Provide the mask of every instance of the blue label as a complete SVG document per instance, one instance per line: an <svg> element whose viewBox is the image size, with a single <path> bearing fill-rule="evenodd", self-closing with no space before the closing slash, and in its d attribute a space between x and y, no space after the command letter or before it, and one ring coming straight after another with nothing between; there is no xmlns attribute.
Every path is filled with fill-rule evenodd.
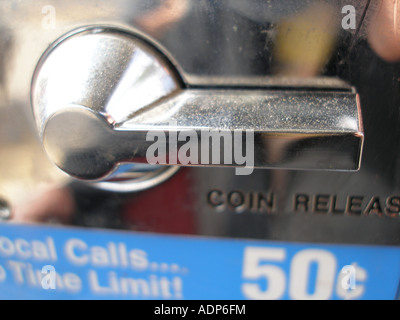
<svg viewBox="0 0 400 320"><path fill-rule="evenodd" d="M314 244L180 236L104 230L23 225L0 223L0 298L5 299L395 299L400 280L400 247Z"/></svg>

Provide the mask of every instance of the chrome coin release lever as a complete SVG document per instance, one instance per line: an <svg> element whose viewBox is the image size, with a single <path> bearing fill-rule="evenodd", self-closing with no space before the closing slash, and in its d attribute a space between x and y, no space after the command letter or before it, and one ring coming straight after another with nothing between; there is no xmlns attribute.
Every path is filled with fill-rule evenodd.
<svg viewBox="0 0 400 320"><path fill-rule="evenodd" d="M358 170L364 141L360 107L355 90L338 82L316 79L313 86L306 82L302 84L273 79L251 83L244 80L236 82L211 79L209 84L195 85L183 80L174 66L159 49L148 41L124 31L107 28L92 27L80 30L70 34L57 41L42 57L35 72L32 87L32 102L39 132L48 155L64 171L77 178L95 180L107 177L119 164L128 162L212 166L233 166L238 167L337 170ZM254 157L245 164L243 158L245 154ZM215 140L213 133L219 134Z"/></svg>

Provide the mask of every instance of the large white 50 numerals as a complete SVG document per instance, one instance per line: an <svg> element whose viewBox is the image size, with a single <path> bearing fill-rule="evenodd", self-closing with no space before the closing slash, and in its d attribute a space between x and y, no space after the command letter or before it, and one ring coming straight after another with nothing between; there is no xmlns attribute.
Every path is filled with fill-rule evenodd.
<svg viewBox="0 0 400 320"><path fill-rule="evenodd" d="M336 276L336 257L331 253L325 250L309 249L307 250L303 250L299 252L293 257L290 270L290 277L289 294L292 299L328 299L331 297ZM310 280L310 275L311 263L315 263L317 266L317 273L316 275L314 293L307 293L307 287Z"/></svg>
<svg viewBox="0 0 400 320"><path fill-rule="evenodd" d="M337 261L334 255L329 251L317 249L307 249L297 252L293 257L290 265L289 290L289 297L293 299L329 299L332 295L335 286L337 267ZM285 271L278 264L284 262L286 258L286 249L280 248L246 247L244 252L243 273L243 277L247 282L242 285L242 291L245 297L251 299L281 299L285 293L287 284ZM313 290L307 290L310 281L314 279L310 279L311 269L312 264L317 265L317 270L314 283L315 283ZM267 285L262 285L256 280L263 280Z"/></svg>
<svg viewBox="0 0 400 320"><path fill-rule="evenodd" d="M254 283L249 283L243 284L242 289L245 296L251 299L278 299L285 293L285 273L280 267L272 265L260 265L260 261L277 262L282 262L285 258L285 250L278 248L270 248L248 247L245 250L244 258L243 277L248 280L257 280L264 276L267 282L267 286L266 290L262 290L258 284Z"/></svg>

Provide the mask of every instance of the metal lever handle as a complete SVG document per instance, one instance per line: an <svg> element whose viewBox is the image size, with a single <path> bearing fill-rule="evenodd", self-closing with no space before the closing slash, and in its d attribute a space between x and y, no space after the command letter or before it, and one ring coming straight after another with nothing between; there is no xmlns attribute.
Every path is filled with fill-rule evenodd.
<svg viewBox="0 0 400 320"><path fill-rule="evenodd" d="M118 163L136 162L168 164L236 166L238 174L250 174L254 168L281 168L337 170L355 170L359 169L363 140L363 135L360 111L357 95L352 89L322 90L290 90L284 87L273 90L260 87L206 87L194 88L186 87L169 61L156 49L141 39L123 32L109 29L91 28L66 36L50 48L42 58L36 70L32 88L32 100L38 126L46 151L58 166L71 175L83 179L99 179L108 175Z"/></svg>

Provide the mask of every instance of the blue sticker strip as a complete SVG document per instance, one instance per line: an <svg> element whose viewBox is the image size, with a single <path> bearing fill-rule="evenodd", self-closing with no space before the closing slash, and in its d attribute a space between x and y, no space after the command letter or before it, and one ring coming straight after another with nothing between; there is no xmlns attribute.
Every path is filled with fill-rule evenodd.
<svg viewBox="0 0 400 320"><path fill-rule="evenodd" d="M54 227L0 223L0 299L224 299L395 299L400 281L400 248L383 246L314 244L182 236L78 228Z"/></svg>

